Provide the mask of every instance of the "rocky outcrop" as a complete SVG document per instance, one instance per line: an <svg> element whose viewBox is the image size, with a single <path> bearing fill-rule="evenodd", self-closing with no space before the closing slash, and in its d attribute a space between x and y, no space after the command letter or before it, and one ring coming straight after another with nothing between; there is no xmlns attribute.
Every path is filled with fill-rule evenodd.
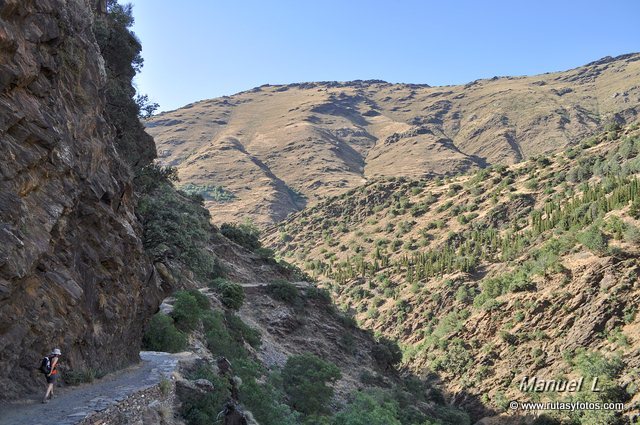
<svg viewBox="0 0 640 425"><path fill-rule="evenodd" d="M143 323L157 308L164 294L154 269L144 252L140 238L141 230L135 216L131 173L116 151L112 126L105 120L103 87L107 84L104 62L93 34L94 12L88 0L7 0L0 3L0 398L13 398L33 387L41 378L34 370L41 356L54 346L63 349L62 363L75 368L114 369L137 360Z"/></svg>

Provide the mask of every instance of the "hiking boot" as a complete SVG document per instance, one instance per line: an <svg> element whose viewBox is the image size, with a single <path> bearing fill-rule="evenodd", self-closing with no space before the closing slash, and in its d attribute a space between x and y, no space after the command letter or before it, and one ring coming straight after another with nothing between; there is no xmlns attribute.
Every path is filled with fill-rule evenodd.
<svg viewBox="0 0 640 425"><path fill-rule="evenodd" d="M44 404L49 403L49 400L46 398L42 400L43 405Z"/></svg>

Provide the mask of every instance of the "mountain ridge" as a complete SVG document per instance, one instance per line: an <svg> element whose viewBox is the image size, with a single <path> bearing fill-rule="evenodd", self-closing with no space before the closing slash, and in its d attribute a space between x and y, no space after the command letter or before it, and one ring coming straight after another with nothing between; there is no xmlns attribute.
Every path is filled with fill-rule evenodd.
<svg viewBox="0 0 640 425"><path fill-rule="evenodd" d="M533 76L503 77L476 80L464 85L431 87L427 85L386 83L379 80L355 80L351 82L318 82L262 86L230 96L196 102L174 111L159 114L146 120L147 129L157 141L160 163L177 168L182 184L203 195L215 222L251 220L262 226L277 222L292 212L314 204L325 197L342 193L375 177L394 176L421 177L453 174L494 164L512 164L537 155L555 152L586 137L610 122L630 123L639 115L640 87L633 82L640 79L640 53L612 57L607 57L570 70ZM223 201L208 193L207 185L230 194Z"/></svg>

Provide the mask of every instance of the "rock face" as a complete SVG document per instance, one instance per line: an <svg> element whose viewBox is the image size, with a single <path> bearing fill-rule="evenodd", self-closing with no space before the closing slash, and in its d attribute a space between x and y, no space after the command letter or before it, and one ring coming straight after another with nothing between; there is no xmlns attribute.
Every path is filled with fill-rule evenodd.
<svg viewBox="0 0 640 425"><path fill-rule="evenodd" d="M511 164L542 154L559 151L591 134L611 121L632 122L640 113L640 54L632 54L601 60L572 70L525 77L506 77L478 80L463 86L430 87L425 85L392 84L381 81L322 82L261 87L231 96L197 102L176 110L157 115L147 121L148 131L155 137L161 162L178 168L182 184L191 184L203 194L215 222L240 221L248 217L261 224L278 222L291 212L310 206L329 196L342 194L375 178L392 176L419 177L460 172L493 164Z"/></svg>
<svg viewBox="0 0 640 425"><path fill-rule="evenodd" d="M140 238L141 230L133 211L134 204L130 170L120 158L115 148L112 128L104 118L104 98L102 90L106 82L104 63L92 31L95 15L89 0L0 1L0 399L13 398L41 383L36 368L41 357L54 347L60 347L64 355L61 363L76 368L113 369L137 360L143 322L158 306L163 293L153 267L144 252ZM155 152L146 152L152 158Z"/></svg>

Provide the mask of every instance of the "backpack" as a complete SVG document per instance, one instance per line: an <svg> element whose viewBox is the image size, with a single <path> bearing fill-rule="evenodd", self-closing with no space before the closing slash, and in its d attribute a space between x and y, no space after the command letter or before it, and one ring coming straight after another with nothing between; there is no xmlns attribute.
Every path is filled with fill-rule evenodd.
<svg viewBox="0 0 640 425"><path fill-rule="evenodd" d="M41 362L39 369L43 374L47 374L51 373L51 362L49 358L50 357L44 357Z"/></svg>

